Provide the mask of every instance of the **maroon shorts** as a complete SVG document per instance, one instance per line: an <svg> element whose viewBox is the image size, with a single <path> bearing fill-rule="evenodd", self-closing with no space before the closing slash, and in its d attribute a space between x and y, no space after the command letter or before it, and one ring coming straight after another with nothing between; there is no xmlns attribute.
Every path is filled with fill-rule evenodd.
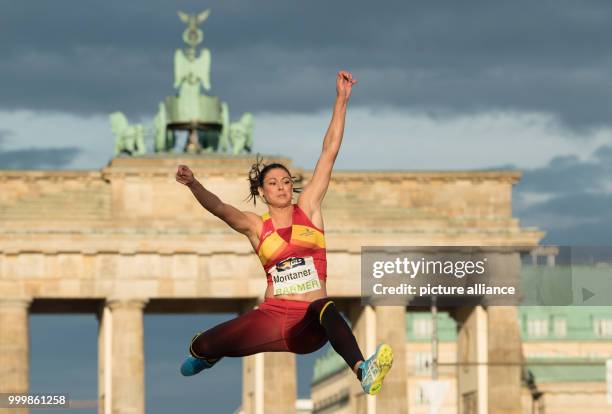
<svg viewBox="0 0 612 414"><path fill-rule="evenodd" d="M328 340L325 330L319 320L319 316L321 305L330 299L326 298L319 299L313 302L279 299L267 299L256 308L238 317L218 325L202 333L197 334L193 339L189 350L193 356L208 358L235 357L240 357L263 352L290 352L300 354L305 354L313 352L321 348Z"/></svg>

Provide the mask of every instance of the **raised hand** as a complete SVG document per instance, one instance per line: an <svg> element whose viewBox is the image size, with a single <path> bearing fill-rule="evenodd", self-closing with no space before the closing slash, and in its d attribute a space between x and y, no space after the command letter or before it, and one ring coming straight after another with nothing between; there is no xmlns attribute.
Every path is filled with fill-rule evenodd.
<svg viewBox="0 0 612 414"><path fill-rule="evenodd" d="M352 73L345 71L339 71L337 75L336 82L336 89L338 98L343 99L346 101L349 99L353 85L357 83L357 80L354 79Z"/></svg>
<svg viewBox="0 0 612 414"><path fill-rule="evenodd" d="M188 166L184 165L179 165L178 168L176 175L176 181L187 186L194 182L195 179L193 173Z"/></svg>

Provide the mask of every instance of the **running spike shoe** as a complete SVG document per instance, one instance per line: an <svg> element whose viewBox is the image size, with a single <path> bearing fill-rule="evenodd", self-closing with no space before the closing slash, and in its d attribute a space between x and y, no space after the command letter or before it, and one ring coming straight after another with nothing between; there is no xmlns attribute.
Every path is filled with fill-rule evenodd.
<svg viewBox="0 0 612 414"><path fill-rule="evenodd" d="M384 378L392 366L393 360L393 352L390 346L386 343L382 343L377 348L376 352L359 366L362 374L361 384L365 393L372 395L374 395L380 392Z"/></svg>

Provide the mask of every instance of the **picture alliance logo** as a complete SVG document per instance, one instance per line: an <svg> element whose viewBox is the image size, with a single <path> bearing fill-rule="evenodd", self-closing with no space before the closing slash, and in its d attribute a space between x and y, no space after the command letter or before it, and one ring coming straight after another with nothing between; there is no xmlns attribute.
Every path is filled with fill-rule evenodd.
<svg viewBox="0 0 612 414"><path fill-rule="evenodd" d="M480 260L431 260L423 258L419 260L414 260L404 257L393 260L385 261L374 261L372 267L372 276L378 279L390 275L402 275L410 277L412 279L419 275L440 276L453 276L459 279L471 275L482 275L486 271L485 267L487 258Z"/></svg>

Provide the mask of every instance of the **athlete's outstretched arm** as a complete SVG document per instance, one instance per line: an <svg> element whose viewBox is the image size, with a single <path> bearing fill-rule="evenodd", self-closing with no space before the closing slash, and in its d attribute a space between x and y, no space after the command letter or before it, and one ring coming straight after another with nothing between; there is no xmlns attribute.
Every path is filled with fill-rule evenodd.
<svg viewBox="0 0 612 414"><path fill-rule="evenodd" d="M336 89L337 93L330 124L324 138L322 151L319 159L316 165L312 178L304 188L298 202L301 208L311 217L320 210L321 204L328 187L334 163L340 148L344 131L346 111L352 88L356 81L350 72L345 71L341 71L337 73L336 84Z"/></svg>
<svg viewBox="0 0 612 414"><path fill-rule="evenodd" d="M205 209L225 222L235 230L250 237L254 234L257 234L257 221L259 217L253 213L241 211L234 207L220 200L219 197L208 190L195 178L192 171L186 165L179 165L176 175L176 180L180 183L185 185L190 189L197 200Z"/></svg>

